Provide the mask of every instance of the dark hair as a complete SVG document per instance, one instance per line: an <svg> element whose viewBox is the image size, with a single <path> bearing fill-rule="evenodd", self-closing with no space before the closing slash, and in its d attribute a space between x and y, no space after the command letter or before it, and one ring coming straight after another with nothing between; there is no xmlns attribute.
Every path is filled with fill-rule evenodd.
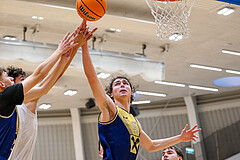
<svg viewBox="0 0 240 160"><path fill-rule="evenodd" d="M16 78L21 75L25 77L26 75L26 73L21 69L23 68L18 68L13 66L9 66L7 69L8 76L13 77L14 78L14 82Z"/></svg>
<svg viewBox="0 0 240 160"><path fill-rule="evenodd" d="M163 151L167 149L171 149L175 150L178 156L178 157L182 157L183 160L184 160L184 156L182 150L179 148L175 146L171 146L166 148L163 150Z"/></svg>
<svg viewBox="0 0 240 160"><path fill-rule="evenodd" d="M4 67L0 67L0 80L2 78L2 74L7 71L5 69Z"/></svg>
<svg viewBox="0 0 240 160"><path fill-rule="evenodd" d="M112 90L113 90L112 86L114 81L117 79L124 79L128 81L130 85L131 89L134 94L135 90L135 87L133 86L128 78L124 76L119 76L112 78L112 79L109 85L110 86L107 86L105 90L108 96L109 95L110 96L113 101L114 101L113 97L111 97ZM131 102L135 99L134 98L133 95L131 95L130 103Z"/></svg>

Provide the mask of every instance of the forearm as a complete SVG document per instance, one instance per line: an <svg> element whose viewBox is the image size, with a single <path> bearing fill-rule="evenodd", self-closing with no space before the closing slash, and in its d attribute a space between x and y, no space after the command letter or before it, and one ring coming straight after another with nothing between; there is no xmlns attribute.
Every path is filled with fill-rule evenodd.
<svg viewBox="0 0 240 160"><path fill-rule="evenodd" d="M105 107L109 107L109 103L108 98L102 85L99 79L98 78L91 60L88 49L87 44L84 44L82 47L82 55L84 71L89 83L94 96L101 112L107 108Z"/></svg>
<svg viewBox="0 0 240 160"><path fill-rule="evenodd" d="M153 140L152 141L152 145L149 150L149 152L153 152L161 150L168 147L176 144L181 142L180 135L179 135L172 137L163 139Z"/></svg>
<svg viewBox="0 0 240 160"><path fill-rule="evenodd" d="M33 73L33 75L41 77L38 79L42 80L40 79L44 78L58 60L59 59L61 55L60 55L58 50L55 50L53 54L46 60L39 65Z"/></svg>
<svg viewBox="0 0 240 160"><path fill-rule="evenodd" d="M49 91L53 86L59 78L62 72L62 71L66 64L67 63L61 60L54 66L54 67L53 71L45 77L41 83L37 85L28 92L27 93L25 96L25 98L24 102L28 102L39 98L44 95L48 93Z"/></svg>
<svg viewBox="0 0 240 160"><path fill-rule="evenodd" d="M86 75L88 79L92 78L96 79L97 77L96 72L92 63L91 59L87 45L88 44L84 44L82 47L82 52L83 52L82 54L83 64L85 75Z"/></svg>

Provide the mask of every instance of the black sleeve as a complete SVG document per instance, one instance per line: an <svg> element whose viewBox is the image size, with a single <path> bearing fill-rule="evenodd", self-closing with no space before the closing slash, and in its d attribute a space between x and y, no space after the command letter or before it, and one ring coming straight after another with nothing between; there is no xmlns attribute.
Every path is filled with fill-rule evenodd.
<svg viewBox="0 0 240 160"><path fill-rule="evenodd" d="M18 105L22 104L23 100L24 100L23 87L21 83L20 84L14 85L7 88L2 92L0 94L0 115L5 116L10 116L13 111L16 105Z"/></svg>

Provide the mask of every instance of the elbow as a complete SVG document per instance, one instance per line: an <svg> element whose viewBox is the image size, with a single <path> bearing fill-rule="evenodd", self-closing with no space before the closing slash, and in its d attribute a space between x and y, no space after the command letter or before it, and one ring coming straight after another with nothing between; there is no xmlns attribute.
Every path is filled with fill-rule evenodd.
<svg viewBox="0 0 240 160"><path fill-rule="evenodd" d="M149 153L155 152L155 147L153 141L149 146L145 148Z"/></svg>

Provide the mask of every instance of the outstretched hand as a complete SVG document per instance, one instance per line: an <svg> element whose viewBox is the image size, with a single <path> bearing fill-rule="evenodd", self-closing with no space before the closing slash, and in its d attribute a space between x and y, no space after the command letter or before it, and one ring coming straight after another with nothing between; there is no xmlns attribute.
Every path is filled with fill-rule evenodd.
<svg viewBox="0 0 240 160"><path fill-rule="evenodd" d="M69 31L65 36L60 42L58 47L57 50L61 55L65 54L67 52L77 45L79 44L77 43L75 43L73 38L71 41L71 37L72 38L74 34L73 33L70 35Z"/></svg>
<svg viewBox="0 0 240 160"><path fill-rule="evenodd" d="M188 130L187 131L188 125L187 123L184 129L183 129L181 133L180 138L182 142L187 142L192 140L196 142L196 138L197 139L199 138L195 135L193 134L198 132L201 131L201 127L200 129L196 129L198 125L196 125L192 128Z"/></svg>
<svg viewBox="0 0 240 160"><path fill-rule="evenodd" d="M84 45L88 40L92 38L93 34L97 29L97 28L92 29L94 30L89 31L89 27L87 27L86 20L83 20L80 26L78 27L77 28L74 33L74 43L78 43L79 48L80 47Z"/></svg>

